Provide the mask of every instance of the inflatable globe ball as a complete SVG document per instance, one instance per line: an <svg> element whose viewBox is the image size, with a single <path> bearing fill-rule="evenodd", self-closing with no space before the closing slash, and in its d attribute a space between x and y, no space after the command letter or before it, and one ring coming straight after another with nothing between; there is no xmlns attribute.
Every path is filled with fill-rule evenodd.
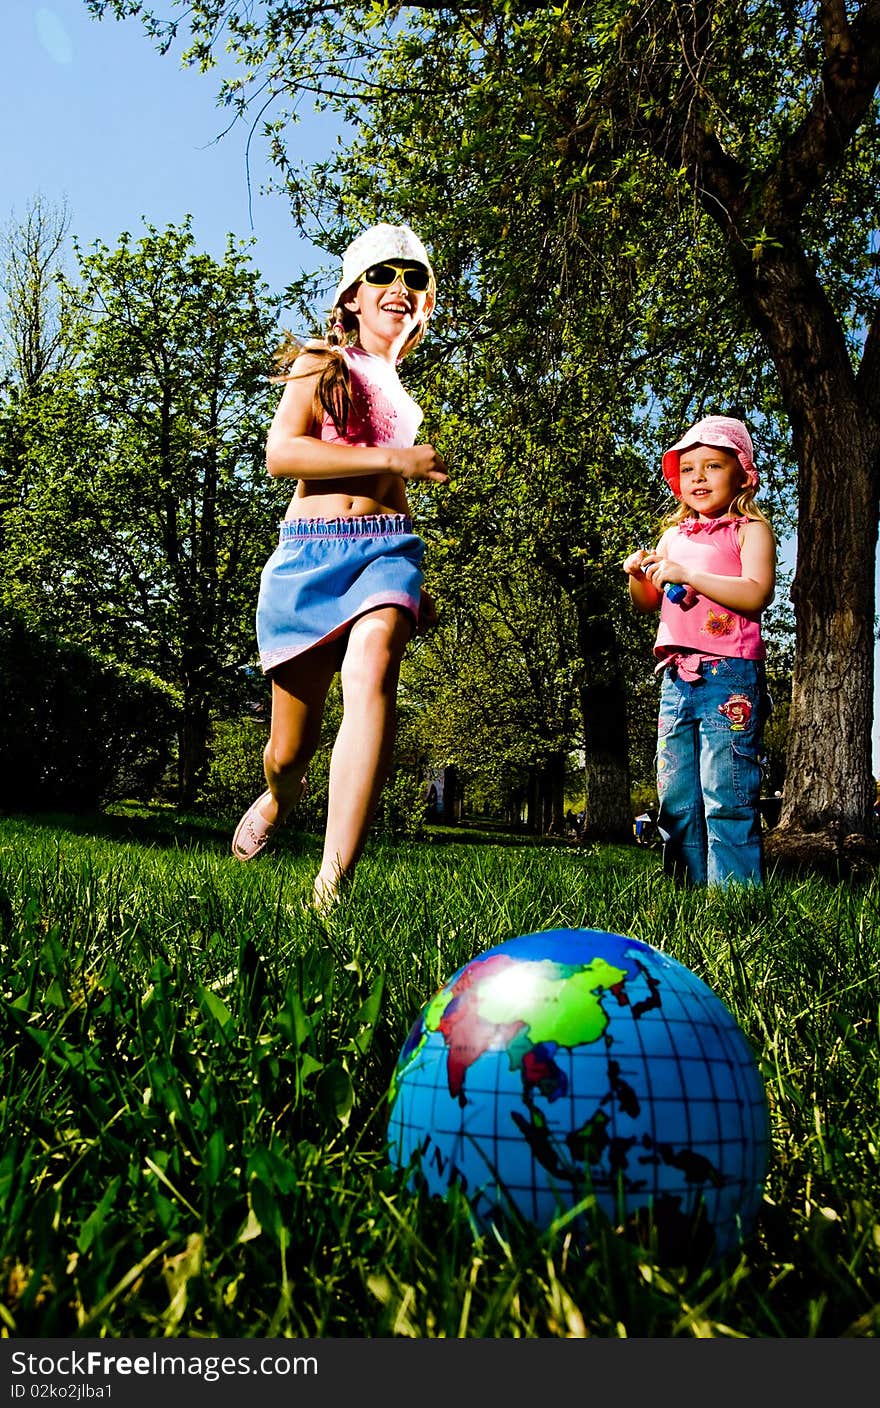
<svg viewBox="0 0 880 1408"><path fill-rule="evenodd" d="M481 1231L511 1215L541 1229L577 1207L572 1226L585 1235L590 1223L580 1212L589 1196L614 1225L624 1224L664 1259L718 1258L737 1248L751 1231L762 1197L770 1144L765 1090L749 1045L735 1019L711 988L681 963L633 937L586 929L556 929L519 936L489 949L461 967L423 1008L401 1051L390 1089L388 1139L391 1163L409 1174L408 1184L441 1196L458 1184Z"/></svg>

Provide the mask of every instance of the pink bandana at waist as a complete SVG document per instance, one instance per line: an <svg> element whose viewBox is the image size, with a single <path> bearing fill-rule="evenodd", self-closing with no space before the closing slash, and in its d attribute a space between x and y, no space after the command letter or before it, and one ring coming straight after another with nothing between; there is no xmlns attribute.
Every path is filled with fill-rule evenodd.
<svg viewBox="0 0 880 1408"><path fill-rule="evenodd" d="M701 679L701 665L708 660L717 658L717 656L677 651L673 650L661 658L655 668L654 673L658 673L668 667L674 667L681 679L687 682L694 682Z"/></svg>

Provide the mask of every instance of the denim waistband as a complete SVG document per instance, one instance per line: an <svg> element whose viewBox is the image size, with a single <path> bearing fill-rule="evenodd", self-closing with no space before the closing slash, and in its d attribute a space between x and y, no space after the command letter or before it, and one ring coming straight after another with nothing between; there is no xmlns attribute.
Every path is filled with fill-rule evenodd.
<svg viewBox="0 0 880 1408"><path fill-rule="evenodd" d="M283 521L279 524L281 541L292 538L369 536L395 534L410 534L413 530L413 520L405 515L376 514L326 519L322 518L305 518Z"/></svg>

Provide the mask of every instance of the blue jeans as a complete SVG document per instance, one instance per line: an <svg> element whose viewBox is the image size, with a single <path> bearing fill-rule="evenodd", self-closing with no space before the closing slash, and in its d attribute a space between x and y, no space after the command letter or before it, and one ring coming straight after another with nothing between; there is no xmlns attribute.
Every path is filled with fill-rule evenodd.
<svg viewBox="0 0 880 1408"><path fill-rule="evenodd" d="M700 680L684 681L672 665L664 669L658 723L657 779L659 804L658 826L663 842L664 871L694 885L762 885L763 879L760 812L758 806L761 777L760 761L763 727L770 709L763 662L725 657L703 661Z"/></svg>

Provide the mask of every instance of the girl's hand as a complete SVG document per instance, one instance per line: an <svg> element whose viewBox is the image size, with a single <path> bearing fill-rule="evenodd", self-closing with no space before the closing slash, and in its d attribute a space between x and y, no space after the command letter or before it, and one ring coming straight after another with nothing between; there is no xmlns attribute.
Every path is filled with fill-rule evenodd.
<svg viewBox="0 0 880 1408"><path fill-rule="evenodd" d="M646 564L652 560L652 554L644 549L640 548L626 558L623 564L623 569L626 574L639 579L644 579Z"/></svg>
<svg viewBox="0 0 880 1408"><path fill-rule="evenodd" d="M448 483L447 466L442 458L431 444L395 449L394 454L394 468L404 480L427 480L439 483Z"/></svg>
<svg viewBox="0 0 880 1408"><path fill-rule="evenodd" d="M420 595L419 611L416 629L416 634L425 634L436 626L438 622L438 615L435 602L428 592L423 588Z"/></svg>
<svg viewBox="0 0 880 1408"><path fill-rule="evenodd" d="M645 574L648 580L660 591L666 583L681 583L688 586L688 579L686 571L681 565L666 557L655 558L647 568Z"/></svg>
<svg viewBox="0 0 880 1408"><path fill-rule="evenodd" d="M648 613L659 609L661 598L661 591L651 580L650 573L657 556L657 551L639 548L624 560L623 569L629 578L628 587L631 602L639 612Z"/></svg>

